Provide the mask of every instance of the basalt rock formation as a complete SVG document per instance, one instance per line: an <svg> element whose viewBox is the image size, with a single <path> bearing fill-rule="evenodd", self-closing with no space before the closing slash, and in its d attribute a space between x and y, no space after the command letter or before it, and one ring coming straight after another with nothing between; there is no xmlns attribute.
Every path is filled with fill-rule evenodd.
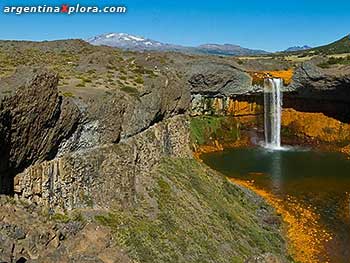
<svg viewBox="0 0 350 263"><path fill-rule="evenodd" d="M186 120L182 117L173 117L117 144L106 144L90 149L67 154L53 160L40 163L29 167L23 172L16 175L14 191L19 197L57 209L70 210L77 208L100 207L98 208L127 207L133 206L141 192L146 192L148 182L147 175L160 160L165 157L190 157L188 134Z"/></svg>
<svg viewBox="0 0 350 263"><path fill-rule="evenodd" d="M190 102L190 92L178 83L171 74L154 79L137 94L129 94L120 90L107 95L92 94L83 98L77 98L63 94L58 89L58 76L46 70L18 67L15 74L0 81L0 85L3 96L0 107L1 161L0 165L2 181L2 193L11 193L13 186L12 182L13 176L33 164L53 159L57 156L62 156L67 153L88 149L110 143L116 143L142 132L154 124L172 116L185 112Z"/></svg>
<svg viewBox="0 0 350 263"><path fill-rule="evenodd" d="M61 142L72 134L76 129L80 114L76 106L69 100L58 95L57 85L58 79L57 75L46 72L34 73L27 79L22 78L23 82L19 84L12 96L6 97L1 101L0 112L1 119L0 132L2 134L1 139L0 170L2 186L1 192L10 193L11 191L13 176L20 171L36 162L52 159L55 155ZM18 81L18 72L12 78ZM11 82L8 79L4 82Z"/></svg>

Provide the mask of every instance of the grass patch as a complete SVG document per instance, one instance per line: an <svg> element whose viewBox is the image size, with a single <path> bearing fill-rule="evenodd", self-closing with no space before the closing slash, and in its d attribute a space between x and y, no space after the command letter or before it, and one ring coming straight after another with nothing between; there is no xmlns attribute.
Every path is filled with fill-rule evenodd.
<svg viewBox="0 0 350 263"><path fill-rule="evenodd" d="M344 65L350 65L350 54L349 56L343 57L331 57L325 62L318 64L319 67L324 68L328 68L332 66L333 65L339 64Z"/></svg>
<svg viewBox="0 0 350 263"><path fill-rule="evenodd" d="M85 82L81 82L77 84L76 87L86 87L86 86Z"/></svg>
<svg viewBox="0 0 350 263"><path fill-rule="evenodd" d="M70 217L64 214L57 213L51 216L51 220L59 222L66 223L70 221L71 220Z"/></svg>
<svg viewBox="0 0 350 263"><path fill-rule="evenodd" d="M151 263L158 262L243 262L253 256L268 252L278 255L284 255L284 242L276 226L262 226L256 210L265 204L255 204L239 189L230 183L223 177L213 172L203 165L191 159L164 159L158 169L148 175L154 182L148 191L153 201L149 202L144 201L132 210L120 210L96 216L95 220L101 224L110 227L114 234L117 244L125 249L130 257L139 262Z"/></svg>

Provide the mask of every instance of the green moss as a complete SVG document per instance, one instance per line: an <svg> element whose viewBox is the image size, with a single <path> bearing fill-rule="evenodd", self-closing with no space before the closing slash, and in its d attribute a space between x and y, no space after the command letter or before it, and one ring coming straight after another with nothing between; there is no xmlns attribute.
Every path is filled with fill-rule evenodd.
<svg viewBox="0 0 350 263"><path fill-rule="evenodd" d="M85 222L85 219L81 212L77 211L74 211L71 217L72 222L73 221L80 222Z"/></svg>
<svg viewBox="0 0 350 263"><path fill-rule="evenodd" d="M85 223L85 219L84 217L80 211L74 211L69 214L56 213L50 216L48 214L45 216L49 216L50 220L62 223L67 223L72 221ZM42 214L45 215L45 213Z"/></svg>
<svg viewBox="0 0 350 263"><path fill-rule="evenodd" d="M218 140L222 142L232 142L236 141L240 133L239 126L233 118L229 117L198 116L200 117L195 117L191 119L190 127L191 133L191 138L192 142L200 145L209 144L214 140Z"/></svg>
<svg viewBox="0 0 350 263"><path fill-rule="evenodd" d="M294 127L292 126L294 125L290 125L288 126L282 126L281 129L281 134L283 137L290 138L297 136L297 133Z"/></svg>

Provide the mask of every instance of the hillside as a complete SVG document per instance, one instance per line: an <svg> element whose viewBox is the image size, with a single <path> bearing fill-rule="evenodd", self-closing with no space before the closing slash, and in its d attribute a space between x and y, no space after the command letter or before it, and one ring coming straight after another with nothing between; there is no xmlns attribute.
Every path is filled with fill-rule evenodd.
<svg viewBox="0 0 350 263"><path fill-rule="evenodd" d="M314 48L313 48L309 51L319 54L333 54L350 53L350 35L348 35L336 41L327 45L322 46Z"/></svg>
<svg viewBox="0 0 350 263"><path fill-rule="evenodd" d="M287 50L283 52L282 52L278 54L283 54L287 53L290 54L303 56L314 55L330 55L337 54L350 53L350 35L348 35L340 39L329 44L312 48L301 50Z"/></svg>

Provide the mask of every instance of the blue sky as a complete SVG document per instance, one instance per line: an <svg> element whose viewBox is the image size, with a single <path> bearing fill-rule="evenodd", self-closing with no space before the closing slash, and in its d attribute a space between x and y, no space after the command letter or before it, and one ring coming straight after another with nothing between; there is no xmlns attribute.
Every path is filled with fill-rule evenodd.
<svg viewBox="0 0 350 263"><path fill-rule="evenodd" d="M295 0L283 1L256 1L252 0L238 1L210 1L204 0L200 1L166 0L159 1L151 0L0 0L0 39L50 40L68 38L85 38L106 32L125 32L143 36L164 42L193 46L205 43L227 43L238 44L245 47L264 49L269 51L282 50L290 46L305 44L315 46L328 43L350 33L350 1ZM34 14L17 16L1 13L4 5L33 5L38 4L55 5L68 4L72 5L77 3L88 5L125 5L128 9L127 13L122 15L102 14L89 15L85 14L73 15Z"/></svg>

